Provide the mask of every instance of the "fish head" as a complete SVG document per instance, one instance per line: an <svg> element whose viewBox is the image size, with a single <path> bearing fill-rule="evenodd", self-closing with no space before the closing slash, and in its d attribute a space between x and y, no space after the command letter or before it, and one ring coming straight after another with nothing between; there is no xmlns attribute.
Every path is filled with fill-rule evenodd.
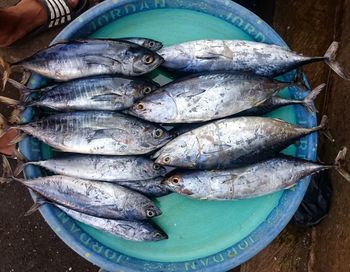
<svg viewBox="0 0 350 272"><path fill-rule="evenodd" d="M138 47L138 50L133 52L132 67L132 75L141 75L149 72L155 69L159 66L164 62L164 60L161 56L154 52L146 48Z"/></svg>
<svg viewBox="0 0 350 272"><path fill-rule="evenodd" d="M156 148L158 148L164 145L171 140L171 136L165 129L155 125L149 124L143 131L143 139L142 139L145 145L152 146Z"/></svg>
<svg viewBox="0 0 350 272"><path fill-rule="evenodd" d="M189 53L194 53L187 50L180 45L174 45L172 46L166 47L161 49L157 52L164 60L163 66L171 69L178 70L186 70L187 67L192 57Z"/></svg>
<svg viewBox="0 0 350 272"><path fill-rule="evenodd" d="M163 47L163 44L161 42L154 40L150 39L146 39L142 44L142 46L147 48L153 51L157 51Z"/></svg>
<svg viewBox="0 0 350 272"><path fill-rule="evenodd" d="M145 222L142 224L142 228L140 232L138 232L138 235L141 235L141 240L144 241L158 241L168 239L168 235L156 225L150 222Z"/></svg>
<svg viewBox="0 0 350 272"><path fill-rule="evenodd" d="M190 191L186 183L186 178L182 175L178 173L174 173L174 174L163 180L161 183L165 188L173 192L180 193L178 194L185 195L191 195L193 194L191 190Z"/></svg>
<svg viewBox="0 0 350 272"><path fill-rule="evenodd" d="M200 149L198 146L198 142L195 138L195 136L188 133L186 133L176 138L172 141L165 145L164 147L154 154L153 158L157 158L155 162L162 165L178 167L189 168L196 168L197 161L199 156Z"/></svg>
<svg viewBox="0 0 350 272"><path fill-rule="evenodd" d="M151 163L151 164L145 166L144 171L147 173L152 173L152 176L164 176L167 172L166 168L163 166L159 164L155 163Z"/></svg>
<svg viewBox="0 0 350 272"><path fill-rule="evenodd" d="M168 123L172 121L176 118L177 113L176 106L174 103L173 99L166 94L163 89L159 89L156 93L151 94L132 106L128 111L128 113L134 116L150 121L160 123Z"/></svg>
<svg viewBox="0 0 350 272"><path fill-rule="evenodd" d="M147 95L151 94L152 93L156 90L159 89L160 85L157 83L150 80L141 81L135 80L136 81L132 81L131 84L132 89L136 91L136 98L140 99Z"/></svg>

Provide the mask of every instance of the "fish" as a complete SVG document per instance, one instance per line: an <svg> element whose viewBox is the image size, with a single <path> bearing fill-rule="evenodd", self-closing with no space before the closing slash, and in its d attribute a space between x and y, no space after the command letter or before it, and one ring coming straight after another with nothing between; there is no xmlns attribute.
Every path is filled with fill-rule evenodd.
<svg viewBox="0 0 350 272"><path fill-rule="evenodd" d="M52 158L47 160L35 161L30 161L23 163L18 163L17 167L15 171L15 176L22 172L24 168L29 165L33 165L42 167L56 174L64 175L79 178L111 182L149 180L157 177L164 176L167 172L165 168L155 163L147 157L141 156L108 156L96 155L66 154L57 158Z"/></svg>
<svg viewBox="0 0 350 272"><path fill-rule="evenodd" d="M335 59L339 44L336 40L331 44L324 56L320 57L310 57L299 54L281 46L251 41L237 40L195 40L162 48L157 52L163 57L165 61L162 66L169 69L178 71L194 73L200 72L224 70L229 71L246 72L258 75L272 78L283 74L294 69L309 63L323 61L335 72L342 78L346 80L350 80L349 76Z"/></svg>
<svg viewBox="0 0 350 272"><path fill-rule="evenodd" d="M163 47L163 45L161 42L151 39L147 38L135 37L128 37L126 38L122 37L124 38L119 38L116 40L122 40L137 44L148 49L156 52L157 51Z"/></svg>
<svg viewBox="0 0 350 272"><path fill-rule="evenodd" d="M317 163L288 156L279 155L271 159L245 166L226 170L201 171L197 170L178 172L174 173L162 182L165 187L172 191L191 198L203 200L222 200L245 199L270 194L275 192L293 187L299 180L323 170L334 169L338 171L347 181L350 181L350 173L344 168L345 156L348 149L344 148L338 153L334 164L329 165Z"/></svg>
<svg viewBox="0 0 350 272"><path fill-rule="evenodd" d="M24 92L24 98L19 101L6 97L0 96L0 102L22 109L29 106L50 108L59 111L94 110L104 110L119 111L128 108L134 104L135 102L159 88L159 84L149 80L144 80L136 78L131 78L116 76L95 76L86 78L78 79L73 80L35 90L28 89L23 85L9 78L9 82ZM28 94L35 93L40 93L39 97L28 100Z"/></svg>
<svg viewBox="0 0 350 272"><path fill-rule="evenodd" d="M129 116L119 113L108 111L81 111L77 112L62 113L51 115L30 123L10 126L4 117L0 115L0 133L11 128L15 128L23 132L23 135L29 134L56 149L65 152L98 155L136 155L147 154L159 148L171 140L171 135L164 129L157 125ZM11 143L17 142L22 139L20 137Z"/></svg>
<svg viewBox="0 0 350 272"><path fill-rule="evenodd" d="M319 126L309 128L305 128L290 124L279 119L263 117L241 117L229 118L211 122L181 135L172 140L155 153L152 157L156 159L155 162L162 165L194 169L213 169L230 168L236 166L243 165L259 161L275 155L294 142L298 139L314 132L319 131L327 135L327 126L328 120L327 116L323 116L322 120Z"/></svg>
<svg viewBox="0 0 350 272"><path fill-rule="evenodd" d="M132 190L140 193L148 197L159 197L164 196L170 193L170 191L163 186L162 187L161 182L165 178L161 176L156 178L151 179L134 181L122 181L118 182L118 185L120 185Z"/></svg>
<svg viewBox="0 0 350 272"><path fill-rule="evenodd" d="M190 76L167 84L155 92L142 99L129 109L127 113L149 121L160 123L191 123L200 122L218 119L236 114L249 109L257 107L262 104L282 89L295 84L280 82L264 77L249 74L222 72L215 72Z"/></svg>
<svg viewBox="0 0 350 272"><path fill-rule="evenodd" d="M44 198L53 203L61 205L79 212L98 217L110 219L143 220L151 218L162 214L161 210L148 198L139 193L133 191L113 183L88 180L59 175L40 177L29 180L20 179L12 176L11 179L19 182L26 187L32 190Z"/></svg>
<svg viewBox="0 0 350 272"><path fill-rule="evenodd" d="M167 234L158 227L151 223L146 221L126 220L122 220L108 219L92 216L72 210L60 205L55 204L57 207L74 219L104 232L117 236L126 240L142 242L160 241L168 238Z"/></svg>
<svg viewBox="0 0 350 272"><path fill-rule="evenodd" d="M139 76L150 72L158 67L164 60L156 53L146 48L130 42L121 40L85 39L87 40L73 40L65 42L59 42L52 45L47 48L43 49L31 56L22 60L10 64L6 63L4 59L0 59L0 65L4 69L2 81L4 89L7 80L14 67L21 67L28 71L34 72L42 76L59 81L66 81L83 77L106 74L118 74L128 76Z"/></svg>

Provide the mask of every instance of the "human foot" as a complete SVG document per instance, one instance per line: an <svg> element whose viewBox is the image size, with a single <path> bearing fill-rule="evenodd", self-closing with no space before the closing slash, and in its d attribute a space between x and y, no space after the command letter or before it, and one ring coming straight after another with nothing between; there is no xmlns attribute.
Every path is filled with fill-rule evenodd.
<svg viewBox="0 0 350 272"><path fill-rule="evenodd" d="M4 47L8 46L12 44L16 41L22 38L27 34L46 23L48 19L48 15L45 9L41 3L37 0L21 0L17 5L2 9L0 9L0 25L5 27L0 27L0 47ZM78 4L79 0L68 0L67 3L73 10Z"/></svg>

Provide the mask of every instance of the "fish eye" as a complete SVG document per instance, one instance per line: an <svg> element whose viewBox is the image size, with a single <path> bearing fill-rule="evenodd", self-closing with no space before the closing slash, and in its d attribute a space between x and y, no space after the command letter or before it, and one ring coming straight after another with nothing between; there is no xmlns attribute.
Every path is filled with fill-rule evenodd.
<svg viewBox="0 0 350 272"><path fill-rule="evenodd" d="M160 138L163 134L163 130L159 129L155 129L153 132L153 137L156 138Z"/></svg>
<svg viewBox="0 0 350 272"><path fill-rule="evenodd" d="M162 236L162 234L158 232L157 231L154 235L155 238L161 238Z"/></svg>
<svg viewBox="0 0 350 272"><path fill-rule="evenodd" d="M143 91L145 94L149 94L152 90L151 87L145 87L143 90Z"/></svg>
<svg viewBox="0 0 350 272"><path fill-rule="evenodd" d="M155 212L152 210L147 210L146 213L147 217L149 217L150 218L155 216Z"/></svg>
<svg viewBox="0 0 350 272"><path fill-rule="evenodd" d="M170 158L171 157L167 156L162 160L166 163L170 162Z"/></svg>
<svg viewBox="0 0 350 272"><path fill-rule="evenodd" d="M143 110L144 109L144 105L142 103L138 103L136 106L136 109L139 110Z"/></svg>
<svg viewBox="0 0 350 272"><path fill-rule="evenodd" d="M153 167L155 170L159 170L160 169L160 165L155 163L153 166Z"/></svg>
<svg viewBox="0 0 350 272"><path fill-rule="evenodd" d="M144 63L147 64L151 64L154 60L153 56L149 55L145 55L143 58Z"/></svg>
<svg viewBox="0 0 350 272"><path fill-rule="evenodd" d="M149 41L149 46L152 47L156 44L152 41Z"/></svg>
<svg viewBox="0 0 350 272"><path fill-rule="evenodd" d="M173 179L172 177L172 182L176 184L180 183L179 182L179 178L175 177Z"/></svg>

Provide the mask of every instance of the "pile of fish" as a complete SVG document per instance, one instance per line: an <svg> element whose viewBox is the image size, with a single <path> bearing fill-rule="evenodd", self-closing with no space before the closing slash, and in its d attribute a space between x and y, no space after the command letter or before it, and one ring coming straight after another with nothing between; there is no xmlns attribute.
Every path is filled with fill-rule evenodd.
<svg viewBox="0 0 350 272"><path fill-rule="evenodd" d="M311 112L316 112L313 101L326 84L319 85L301 100L284 99L278 96L279 91L289 86L305 87L299 72L292 82L282 82L273 78L306 64L322 60L344 79L350 79L334 59L339 44L334 41L323 57L305 57L280 46L236 40L201 40L188 42L163 48L160 42L145 38L125 38L121 39L99 39L77 40L55 44L24 60L9 65L0 58L0 63L3 68L3 85L9 82L21 91L20 101L0 96L0 101L16 109L10 123L1 116L0 125L4 133L11 128L21 132L13 143L20 141L26 135L31 135L64 154L47 160L21 162L13 174L9 163L4 157L4 168L10 176L40 195L30 212L47 203L55 205L73 218L103 231L134 241L156 241L166 239L168 235L148 220L163 213L151 199L174 192L197 199L224 200L248 198L271 193L294 186L301 179L322 170L334 168L350 182L350 175L344 167L346 148L342 149L332 165L319 164L279 154L282 150L302 137L318 131L330 137L327 128L327 116L323 117L319 125L311 128L298 127L281 120L260 116L282 106L298 104L304 106ZM54 84L38 89L31 89L9 78L11 71L20 67L53 80ZM151 80L140 77L159 67L191 74L162 86ZM14 124L14 120L19 120L18 113L27 107L48 108L56 111L24 124ZM15 177L29 164L41 167L55 174L26 181Z"/></svg>

